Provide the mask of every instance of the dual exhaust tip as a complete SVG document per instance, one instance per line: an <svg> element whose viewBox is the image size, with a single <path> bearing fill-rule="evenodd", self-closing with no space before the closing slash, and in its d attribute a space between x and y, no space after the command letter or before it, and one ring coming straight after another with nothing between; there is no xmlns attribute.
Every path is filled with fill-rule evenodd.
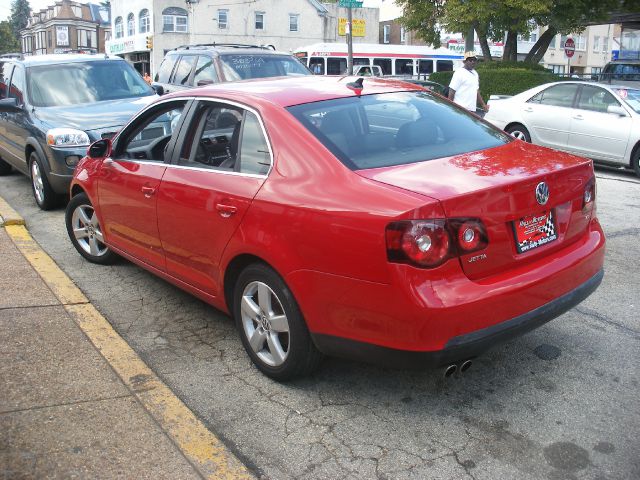
<svg viewBox="0 0 640 480"><path fill-rule="evenodd" d="M473 361L469 359L457 364L452 364L446 367L444 371L444 377L449 378L457 372L462 373L466 372L472 365Z"/></svg>

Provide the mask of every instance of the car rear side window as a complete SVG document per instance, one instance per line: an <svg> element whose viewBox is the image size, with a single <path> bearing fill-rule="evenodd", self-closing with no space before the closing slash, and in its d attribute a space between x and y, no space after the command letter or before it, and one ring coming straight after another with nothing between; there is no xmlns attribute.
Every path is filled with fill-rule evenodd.
<svg viewBox="0 0 640 480"><path fill-rule="evenodd" d="M293 106L288 109L323 145L348 167L355 170L413 163L487 149L509 143L509 137L460 108L453 106L439 96L424 92L396 92L392 93L366 95Z"/></svg>
<svg viewBox="0 0 640 480"><path fill-rule="evenodd" d="M9 87L10 78L13 65L9 63L0 63L0 99L7 98Z"/></svg>
<svg viewBox="0 0 640 480"><path fill-rule="evenodd" d="M193 82L194 86L198 86L199 82L202 84L216 83L218 80L214 63L212 58L208 56L200 56L199 55Z"/></svg>
<svg viewBox="0 0 640 480"><path fill-rule="evenodd" d="M310 75L312 73L295 58L287 55L283 55L263 54L258 53L254 54L224 54L219 57L227 81L231 81L255 78L263 78L281 76Z"/></svg>
<svg viewBox="0 0 640 480"><path fill-rule="evenodd" d="M537 103L547 105L565 107L569 108L573 106L574 99L579 85L573 84L561 85L563 84L550 87L537 94L528 101L531 103Z"/></svg>

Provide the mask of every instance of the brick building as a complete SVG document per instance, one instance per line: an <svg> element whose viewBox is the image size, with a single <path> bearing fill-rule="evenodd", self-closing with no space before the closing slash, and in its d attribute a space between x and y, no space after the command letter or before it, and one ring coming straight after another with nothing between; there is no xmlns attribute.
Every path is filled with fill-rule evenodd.
<svg viewBox="0 0 640 480"><path fill-rule="evenodd" d="M61 0L45 9L32 13L26 28L21 31L21 47L23 55L35 55L72 52L101 53L105 51L105 41L109 40L111 29L109 8L101 5L93 4L85 4L69 0Z"/></svg>

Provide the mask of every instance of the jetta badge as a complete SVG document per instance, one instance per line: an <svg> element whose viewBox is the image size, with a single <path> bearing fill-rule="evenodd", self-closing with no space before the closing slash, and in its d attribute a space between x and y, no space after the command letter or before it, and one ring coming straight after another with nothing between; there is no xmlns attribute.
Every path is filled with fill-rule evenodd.
<svg viewBox="0 0 640 480"><path fill-rule="evenodd" d="M545 205L549 198L550 194L548 185L544 182L540 182L536 187L535 192L537 202L541 205Z"/></svg>

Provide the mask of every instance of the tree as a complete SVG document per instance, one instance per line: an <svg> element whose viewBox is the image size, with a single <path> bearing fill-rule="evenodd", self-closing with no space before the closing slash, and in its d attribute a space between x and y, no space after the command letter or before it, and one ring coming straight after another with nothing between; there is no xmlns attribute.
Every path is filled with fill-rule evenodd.
<svg viewBox="0 0 640 480"><path fill-rule="evenodd" d="M517 61L517 39L520 34L527 35L536 27L547 27L525 59L526 62L539 63L556 33L577 33L584 29L585 25L600 21L604 22L610 12L622 8L626 11L638 11L637 0L397 0L397 4L404 8L404 14L400 21L406 28L415 31L420 38L433 45L440 45L440 29L450 32L467 32L472 26L478 37L485 59L490 60L488 40L505 41L503 60Z"/></svg>
<svg viewBox="0 0 640 480"><path fill-rule="evenodd" d="M14 35L10 23L7 21L2 21L0 24L0 54L11 53L16 52L20 52L20 44Z"/></svg>
<svg viewBox="0 0 640 480"><path fill-rule="evenodd" d="M13 33L16 39L20 39L20 34L19 32L27 26L29 15L30 17L31 9L28 0L13 0L11 7L11 14L9 19Z"/></svg>

